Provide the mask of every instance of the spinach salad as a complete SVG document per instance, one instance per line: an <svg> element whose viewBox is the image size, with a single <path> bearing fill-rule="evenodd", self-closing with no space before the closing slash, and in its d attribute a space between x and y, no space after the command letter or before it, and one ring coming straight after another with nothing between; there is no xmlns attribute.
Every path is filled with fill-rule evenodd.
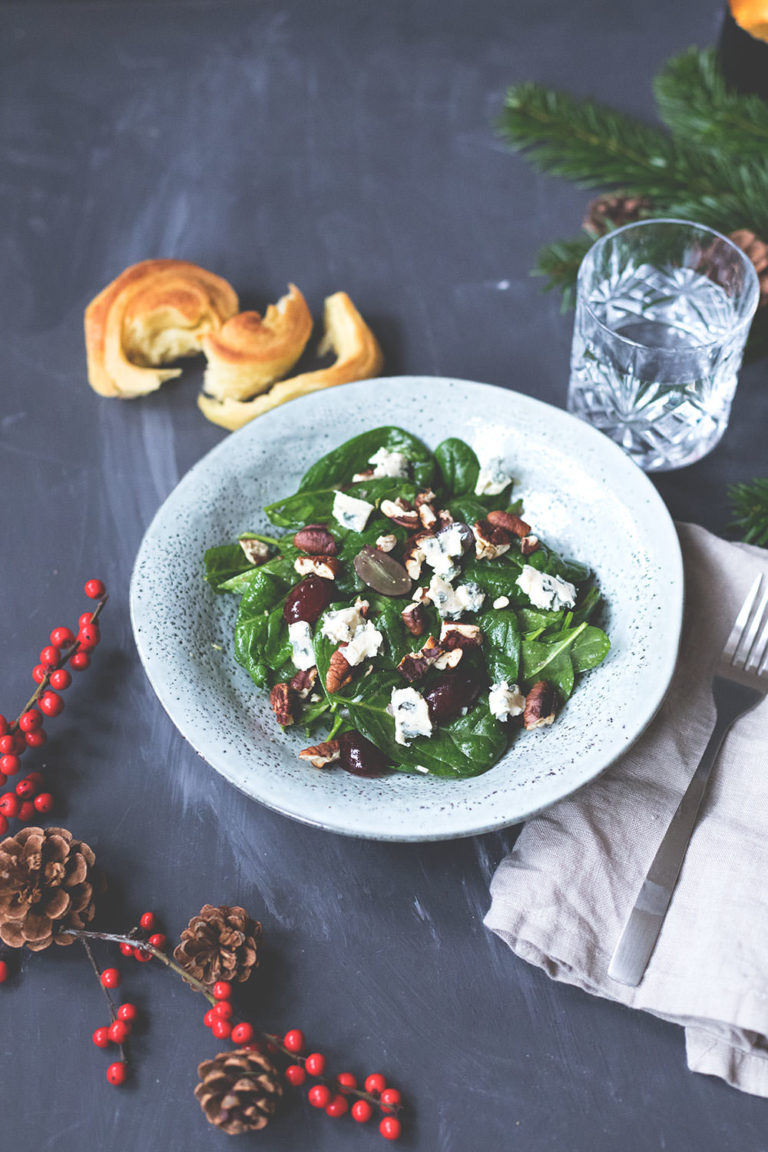
<svg viewBox="0 0 768 1152"><path fill-rule="evenodd" d="M517 733L551 724L574 690L581 675L601 663L611 646L605 632L592 623L602 598L590 569L558 555L524 519L522 501L512 499L513 481L501 459L482 462L461 439L449 438L432 451L402 428L382 427L361 434L323 456L305 473L295 493L266 507L265 514L277 531L268 535L250 532L205 553L205 578L215 591L240 596L234 639L235 657L259 688L268 690L277 724L301 726L314 742L299 755L316 768L337 765L361 776L379 775L390 770L461 779L485 772L501 757Z"/></svg>

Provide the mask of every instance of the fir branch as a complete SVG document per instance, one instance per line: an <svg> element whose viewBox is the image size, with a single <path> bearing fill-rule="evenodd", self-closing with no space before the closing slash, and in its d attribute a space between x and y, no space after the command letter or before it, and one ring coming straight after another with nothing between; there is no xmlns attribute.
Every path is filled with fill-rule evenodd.
<svg viewBox="0 0 768 1152"><path fill-rule="evenodd" d="M540 249L537 255L537 262L530 274L546 278L544 292L557 288L562 292L562 312L574 307L577 277L582 259L594 241L591 237L584 235L578 238L556 241Z"/></svg>
<svg viewBox="0 0 768 1152"><path fill-rule="evenodd" d="M741 483L730 486L727 493L733 509L732 526L739 529L745 542L761 546L768 546L768 478L758 478L749 483Z"/></svg>
<svg viewBox="0 0 768 1152"><path fill-rule="evenodd" d="M656 191L669 189L669 173L674 167L675 160L672 142L667 135L608 107L589 100L577 100L569 95L531 82L514 85L507 93L504 110L498 125L501 135L513 150L532 149L527 158L537 169L569 180L584 188L623 184L633 193L639 185L647 195L649 185Z"/></svg>
<svg viewBox="0 0 768 1152"><path fill-rule="evenodd" d="M676 138L690 146L704 148L742 159L753 157L764 162L768 149L768 103L755 95L740 95L727 87L717 65L714 49L700 50L693 47L669 60L654 82L654 92L660 116Z"/></svg>
<svg viewBox="0 0 768 1152"><path fill-rule="evenodd" d="M768 235L768 160L734 163L733 155L690 146L672 138L669 134L591 100L580 100L533 83L522 83L509 89L498 130L512 149L527 150L527 157L537 169L569 180L582 187L621 187L626 194L650 197L657 213L691 218L722 231L748 226L759 235Z"/></svg>

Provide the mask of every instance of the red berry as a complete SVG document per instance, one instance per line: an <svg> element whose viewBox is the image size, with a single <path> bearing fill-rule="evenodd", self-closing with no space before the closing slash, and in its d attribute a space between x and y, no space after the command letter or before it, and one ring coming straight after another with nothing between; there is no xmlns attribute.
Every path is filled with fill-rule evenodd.
<svg viewBox="0 0 768 1152"><path fill-rule="evenodd" d="M145 912L140 918L139 925L142 928L149 932L153 931L156 925L156 919L154 913L150 912Z"/></svg>
<svg viewBox="0 0 768 1152"><path fill-rule="evenodd" d="M120 971L116 968L115 967L103 969L100 979L104 988L111 989L119 987L121 980Z"/></svg>
<svg viewBox="0 0 768 1152"><path fill-rule="evenodd" d="M52 630L50 636L51 644L60 648L72 644L75 640L75 636L70 628L62 626L58 626Z"/></svg>
<svg viewBox="0 0 768 1152"><path fill-rule="evenodd" d="M398 1089L386 1088L381 1094L380 1101L383 1106L395 1106L400 1104L402 1099L401 1094Z"/></svg>
<svg viewBox="0 0 768 1152"><path fill-rule="evenodd" d="M90 651L97 646L100 640L100 632L98 626L94 623L83 625L79 630L77 637L81 650Z"/></svg>
<svg viewBox="0 0 768 1152"><path fill-rule="evenodd" d="M384 1138L390 1140L394 1140L399 1138L401 1134L401 1125L399 1120L393 1116L385 1116L380 1122L379 1127L379 1131Z"/></svg>
<svg viewBox="0 0 768 1152"><path fill-rule="evenodd" d="M78 651L72 655L69 662L71 667L77 670L84 670L88 668L90 664L90 657L88 653L84 651Z"/></svg>
<svg viewBox="0 0 768 1152"><path fill-rule="evenodd" d="M232 1026L229 1021L218 1018L214 1018L212 1026L212 1031L214 1036L219 1039L227 1039L231 1034L232 1030Z"/></svg>
<svg viewBox="0 0 768 1152"><path fill-rule="evenodd" d="M209 1009L205 1014L203 1018L204 1023L206 1027L211 1028L216 1017L213 1009Z"/></svg>
<svg viewBox="0 0 768 1152"><path fill-rule="evenodd" d="M40 712L33 708L21 714L18 723L20 729L25 732L30 732L39 728L43 722L43 718Z"/></svg>
<svg viewBox="0 0 768 1152"><path fill-rule="evenodd" d="M84 586L84 590L87 597L94 599L96 599L104 595L106 589L102 581L98 579L89 579Z"/></svg>
<svg viewBox="0 0 768 1152"><path fill-rule="evenodd" d="M34 809L40 814L47 814L54 808L54 798L52 794L47 791L36 796L33 801Z"/></svg>
<svg viewBox="0 0 768 1152"><path fill-rule="evenodd" d="M93 622L93 612L86 612L81 614L78 621L78 629L83 627Z"/></svg>
<svg viewBox="0 0 768 1152"><path fill-rule="evenodd" d="M111 1064L107 1070L106 1076L110 1084L117 1086L124 1084L127 1075L127 1066L124 1062L120 1061Z"/></svg>
<svg viewBox="0 0 768 1152"><path fill-rule="evenodd" d="M233 1027L231 1035L232 1041L238 1045L250 1043L253 1039L254 1035L254 1030L251 1024L247 1022L243 1022Z"/></svg>
<svg viewBox="0 0 768 1152"><path fill-rule="evenodd" d="M299 1086L305 1082L306 1078L306 1074L304 1068L297 1064L290 1064L285 1070L285 1077L293 1086Z"/></svg>
<svg viewBox="0 0 768 1152"><path fill-rule="evenodd" d="M0 984L6 982L9 976L9 971L7 962L0 960Z"/></svg>
<svg viewBox="0 0 768 1152"><path fill-rule="evenodd" d="M351 1112L352 1117L358 1122L363 1123L369 1121L373 1114L373 1109L370 1103L365 1100L358 1100L352 1105Z"/></svg>
<svg viewBox="0 0 768 1152"><path fill-rule="evenodd" d="M119 1020L131 1023L135 1021L138 1014L136 1006L130 1002L125 1002L117 1009L117 1015Z"/></svg>
<svg viewBox="0 0 768 1152"><path fill-rule="evenodd" d="M25 733L25 744L30 747L41 747L47 742L47 735L44 729L40 728L32 732Z"/></svg>
<svg viewBox="0 0 768 1152"><path fill-rule="evenodd" d="M126 942L120 943L120 950L123 955L128 957L132 956L134 950L132 945Z"/></svg>
<svg viewBox="0 0 768 1152"><path fill-rule="evenodd" d="M322 1076L325 1069L326 1059L321 1053L312 1053L306 1057L305 1064L305 1068L309 1075L316 1076Z"/></svg>
<svg viewBox="0 0 768 1152"><path fill-rule="evenodd" d="M317 1108L326 1108L332 1099L332 1095L328 1087L322 1084L312 1086L308 1093L308 1099L311 1105Z"/></svg>
<svg viewBox="0 0 768 1152"><path fill-rule="evenodd" d="M99 1027L93 1032L92 1037L93 1043L100 1048L107 1048L110 1042L109 1031L108 1027Z"/></svg>
<svg viewBox="0 0 768 1152"><path fill-rule="evenodd" d="M230 999L232 992L232 987L230 982L226 981L217 981L213 986L212 992L215 999L218 1000L226 1000Z"/></svg>
<svg viewBox="0 0 768 1152"><path fill-rule="evenodd" d="M64 700L54 692L50 691L45 691L39 699L39 708L46 716L54 717L60 714L64 708Z"/></svg>
<svg viewBox="0 0 768 1152"><path fill-rule="evenodd" d="M58 664L61 658L61 653L59 648L54 645L50 645L43 648L40 653L40 662L44 667L49 668Z"/></svg>
<svg viewBox="0 0 768 1152"><path fill-rule="evenodd" d="M157 933L150 936L148 940L148 943L159 950L164 949L167 939L165 935L161 933Z"/></svg>
<svg viewBox="0 0 768 1152"><path fill-rule="evenodd" d="M290 1052L297 1053L301 1053L305 1046L305 1038L303 1032L298 1029L292 1029L287 1032L283 1039L283 1044Z"/></svg>
<svg viewBox="0 0 768 1152"><path fill-rule="evenodd" d="M0 835L4 835L8 829L8 819L4 815L0 814Z"/></svg>
<svg viewBox="0 0 768 1152"><path fill-rule="evenodd" d="M15 790L17 795L21 800L32 799L37 793L37 786L36 782L25 776L16 786Z"/></svg>
<svg viewBox="0 0 768 1152"><path fill-rule="evenodd" d="M8 818L16 818L19 814L21 802L14 792L6 792L0 796L0 814Z"/></svg>
<svg viewBox="0 0 768 1152"><path fill-rule="evenodd" d="M118 1019L111 1024L108 1029L109 1038L113 1043L122 1044L127 1038L131 1031L131 1026L129 1022Z"/></svg>
<svg viewBox="0 0 768 1152"><path fill-rule="evenodd" d="M211 1010L213 1014L214 1018L228 1020L232 1018L234 1011L233 1007L229 1001L221 1001L216 1003Z"/></svg>
<svg viewBox="0 0 768 1152"><path fill-rule="evenodd" d="M20 761L18 755L9 754L0 756L0 772L5 776L13 776L20 770Z"/></svg>
<svg viewBox="0 0 768 1152"><path fill-rule="evenodd" d="M0 715L0 736L4 735L8 732L9 728L9 724L6 718L2 715Z"/></svg>
<svg viewBox="0 0 768 1152"><path fill-rule="evenodd" d="M349 1108L349 1103L345 1096L341 1094L335 1094L325 1109L326 1114L332 1117L339 1117L345 1114Z"/></svg>
<svg viewBox="0 0 768 1152"><path fill-rule="evenodd" d="M13 735L14 741L13 754L18 756L22 755L26 748L26 738L28 734L23 733L17 730Z"/></svg>
<svg viewBox="0 0 768 1152"><path fill-rule="evenodd" d="M32 675L33 680L38 684L42 683L47 674L47 669L42 664L38 664L33 668Z"/></svg>
<svg viewBox="0 0 768 1152"><path fill-rule="evenodd" d="M368 1076L365 1081L365 1089L369 1094L377 1096L386 1089L387 1086L385 1077L382 1074L376 1073Z"/></svg>
<svg viewBox="0 0 768 1152"><path fill-rule="evenodd" d="M49 682L52 688L58 690L64 690L69 687L72 681L71 674L64 668L54 670L51 674Z"/></svg>
<svg viewBox="0 0 768 1152"><path fill-rule="evenodd" d="M26 800L21 803L18 814L18 819L23 822L28 822L34 818L36 813L33 802L29 800Z"/></svg>
<svg viewBox="0 0 768 1152"><path fill-rule="evenodd" d="M12 754L16 746L16 742L14 734L7 734L0 737L0 754Z"/></svg>
<svg viewBox="0 0 768 1152"><path fill-rule="evenodd" d="M149 962L152 958L152 954L149 952L140 948L133 948L133 958L142 963Z"/></svg>
<svg viewBox="0 0 768 1152"><path fill-rule="evenodd" d="M353 1074L346 1072L342 1072L337 1075L336 1080L342 1092L346 1090L354 1090L357 1086L357 1082L355 1077Z"/></svg>

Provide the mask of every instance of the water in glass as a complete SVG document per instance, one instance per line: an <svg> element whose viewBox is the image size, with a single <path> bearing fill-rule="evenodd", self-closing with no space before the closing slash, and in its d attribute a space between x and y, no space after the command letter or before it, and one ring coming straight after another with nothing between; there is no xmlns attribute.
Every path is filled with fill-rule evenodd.
<svg viewBox="0 0 768 1152"><path fill-rule="evenodd" d="M742 355L743 339L733 298L714 280L691 267L664 267L632 262L608 269L604 279L593 282L577 303L568 408L609 435L646 471L676 468L701 458L719 441L727 425Z"/></svg>

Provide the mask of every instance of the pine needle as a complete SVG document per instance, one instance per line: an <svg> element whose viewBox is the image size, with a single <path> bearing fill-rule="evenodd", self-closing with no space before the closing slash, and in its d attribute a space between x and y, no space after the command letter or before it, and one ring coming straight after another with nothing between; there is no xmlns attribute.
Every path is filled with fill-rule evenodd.
<svg viewBox="0 0 768 1152"><path fill-rule="evenodd" d="M574 307L577 278L582 259L594 241L591 237L585 235L572 239L556 241L540 249L537 255L537 262L532 271L532 275L544 277L547 281L544 286L544 292L557 288L562 292L562 312Z"/></svg>
<svg viewBox="0 0 768 1152"><path fill-rule="evenodd" d="M748 483L733 484L728 490L728 496L732 506L732 527L741 531L743 541L763 547L768 546L768 478L757 478Z"/></svg>
<svg viewBox="0 0 768 1152"><path fill-rule="evenodd" d="M690 146L699 147L745 159L752 157L764 160L768 147L768 103L756 95L741 95L727 88L717 65L714 49L700 50L694 47L669 60L654 82L654 92L661 118L676 138Z"/></svg>

